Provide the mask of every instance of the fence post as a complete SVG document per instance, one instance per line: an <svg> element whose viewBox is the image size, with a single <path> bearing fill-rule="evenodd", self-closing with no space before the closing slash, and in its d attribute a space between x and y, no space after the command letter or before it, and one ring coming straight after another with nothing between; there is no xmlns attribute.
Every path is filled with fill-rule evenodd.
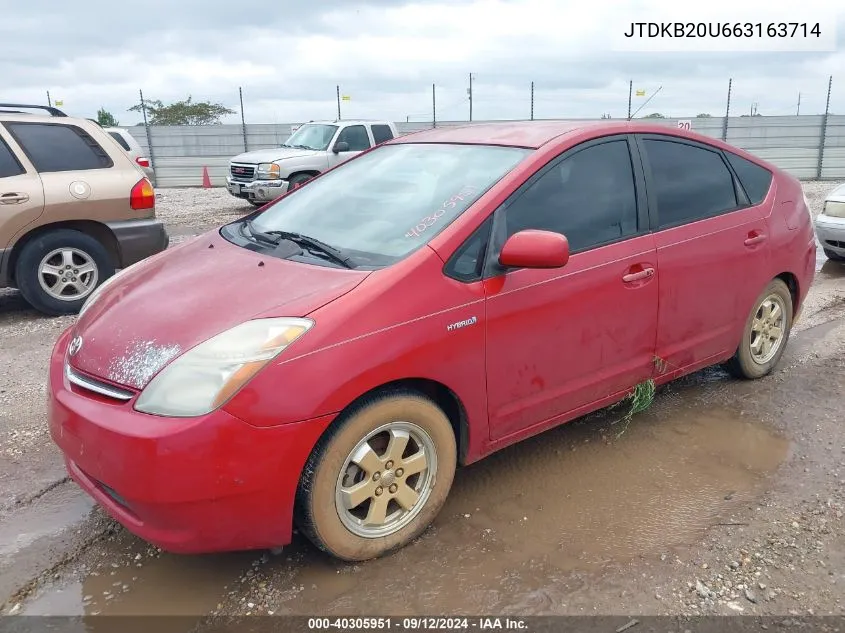
<svg viewBox="0 0 845 633"><path fill-rule="evenodd" d="M531 82L530 101L530 118L533 122L534 118L534 81Z"/></svg>
<svg viewBox="0 0 845 633"><path fill-rule="evenodd" d="M826 132L829 116L829 110L832 85L832 74L829 79L829 81L825 113L823 118L820 135L817 169L817 179L821 180L824 160L824 153L826 141Z"/></svg>
<svg viewBox="0 0 845 633"><path fill-rule="evenodd" d="M342 120L341 119L341 102L339 86L338 84L336 87L337 107L338 121Z"/></svg>
<svg viewBox="0 0 845 633"><path fill-rule="evenodd" d="M432 127L436 129L436 94L435 85L433 82L432 87Z"/></svg>
<svg viewBox="0 0 845 633"><path fill-rule="evenodd" d="M728 90L727 97L726 112L723 124L722 137L722 141L727 142L728 123L730 108L731 93L732 83L732 78L729 78Z"/></svg>
<svg viewBox="0 0 845 633"><path fill-rule="evenodd" d="M631 119L632 99L632 87L633 83L632 80L629 80L628 110L628 114L627 118L630 122Z"/></svg>
<svg viewBox="0 0 845 633"><path fill-rule="evenodd" d="M248 152L247 134L244 111L243 100L242 88L239 86L239 92L240 106L242 122L242 128L244 151Z"/></svg>
<svg viewBox="0 0 845 633"><path fill-rule="evenodd" d="M157 182L157 166L155 160L150 128L148 123L145 100L144 99L142 89L139 89L139 94L141 102L143 119L148 146L150 163L153 170L154 178Z"/></svg>
<svg viewBox="0 0 845 633"><path fill-rule="evenodd" d="M47 100L49 108L50 107L52 107L52 102L50 92L48 89L46 92L47 96Z"/></svg>

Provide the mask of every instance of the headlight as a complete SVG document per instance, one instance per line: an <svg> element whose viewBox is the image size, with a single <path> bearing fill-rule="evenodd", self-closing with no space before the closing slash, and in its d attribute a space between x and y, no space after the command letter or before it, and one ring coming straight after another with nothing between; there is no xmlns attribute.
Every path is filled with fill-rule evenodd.
<svg viewBox="0 0 845 633"><path fill-rule="evenodd" d="M120 275L122 275L129 268L124 268L100 284L86 299L78 313L77 318L81 318L86 310L95 303L105 289L116 281Z"/></svg>
<svg viewBox="0 0 845 633"><path fill-rule="evenodd" d="M259 179L274 180L281 179L281 171L279 165L272 163L263 163L258 165L257 175Z"/></svg>
<svg viewBox="0 0 845 633"><path fill-rule="evenodd" d="M823 214L829 217L841 218L845 218L845 202L826 201L823 210Z"/></svg>
<svg viewBox="0 0 845 633"><path fill-rule="evenodd" d="M193 417L208 413L222 406L233 396L262 368L313 326L313 320L300 318L266 318L244 322L194 347L165 367L143 390L135 405L136 410L150 414L175 417Z"/></svg>

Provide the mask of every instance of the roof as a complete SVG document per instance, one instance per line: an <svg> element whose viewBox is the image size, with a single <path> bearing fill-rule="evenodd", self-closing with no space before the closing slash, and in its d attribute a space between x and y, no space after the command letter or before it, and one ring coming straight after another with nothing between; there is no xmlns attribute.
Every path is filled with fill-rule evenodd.
<svg viewBox="0 0 845 633"><path fill-rule="evenodd" d="M347 125L356 124L383 124L392 125L392 123L386 120L378 119L344 119L340 120L334 119L336 120L315 120L302 123L302 125L313 124Z"/></svg>
<svg viewBox="0 0 845 633"><path fill-rule="evenodd" d="M627 121L610 122L606 120L600 121L591 120L589 121L527 121L497 122L459 126L451 126L429 129L399 137L393 142L404 143L451 143L486 144L532 148L536 149L555 138L581 129L594 128L623 131L628 129L629 125Z"/></svg>

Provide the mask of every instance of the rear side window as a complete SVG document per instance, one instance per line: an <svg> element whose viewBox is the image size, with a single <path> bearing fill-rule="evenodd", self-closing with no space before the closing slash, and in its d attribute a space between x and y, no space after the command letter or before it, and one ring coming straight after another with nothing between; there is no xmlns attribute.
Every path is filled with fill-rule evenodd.
<svg viewBox="0 0 845 633"><path fill-rule="evenodd" d="M6 143L0 138L0 178L3 178L22 174L24 171L22 167Z"/></svg>
<svg viewBox="0 0 845 633"><path fill-rule="evenodd" d="M338 137L337 142L346 142L349 146L349 151L363 151L371 147L368 135L366 129L363 125L353 125L342 130Z"/></svg>
<svg viewBox="0 0 845 633"><path fill-rule="evenodd" d="M380 144L381 143L392 139L393 135L392 131L390 127L386 125L372 125L371 128L373 138L376 144Z"/></svg>
<svg viewBox="0 0 845 633"><path fill-rule="evenodd" d="M127 142L121 134L116 132L109 132L110 136L116 140L121 146L125 151L130 151L130 148Z"/></svg>
<svg viewBox="0 0 845 633"><path fill-rule="evenodd" d="M759 204L766 197L772 181L773 175L766 169L744 158L726 151L725 155L738 177L750 201L754 205Z"/></svg>
<svg viewBox="0 0 845 633"><path fill-rule="evenodd" d="M7 128L21 146L39 173L100 169L110 167L114 164L108 155L90 135L80 128L70 125L39 123L8 123Z"/></svg>
<svg viewBox="0 0 845 633"><path fill-rule="evenodd" d="M646 157L650 168L655 190L660 228L671 227L718 215L737 208L737 199L732 175L719 153L695 146L671 141L645 139L644 144Z"/></svg>

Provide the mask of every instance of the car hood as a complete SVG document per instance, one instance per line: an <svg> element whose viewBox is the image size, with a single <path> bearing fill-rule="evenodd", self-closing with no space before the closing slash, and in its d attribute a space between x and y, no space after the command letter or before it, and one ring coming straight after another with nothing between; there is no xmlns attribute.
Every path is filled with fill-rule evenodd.
<svg viewBox="0 0 845 633"><path fill-rule="evenodd" d="M230 162L250 164L256 164L273 162L281 160L306 156L310 156L321 153L313 150L307 150L296 148L286 148L282 147L248 152L240 154L232 158Z"/></svg>
<svg viewBox="0 0 845 633"><path fill-rule="evenodd" d="M845 184L843 184L833 190L826 196L825 201L838 202L845 202Z"/></svg>
<svg viewBox="0 0 845 633"><path fill-rule="evenodd" d="M247 250L227 242L216 230L132 266L102 292L77 321L73 334L82 338L82 345L69 361L72 367L119 385L140 389L170 361L200 343L251 318L279 316L303 317L350 291L364 280L370 272L331 268L283 260Z"/></svg>

